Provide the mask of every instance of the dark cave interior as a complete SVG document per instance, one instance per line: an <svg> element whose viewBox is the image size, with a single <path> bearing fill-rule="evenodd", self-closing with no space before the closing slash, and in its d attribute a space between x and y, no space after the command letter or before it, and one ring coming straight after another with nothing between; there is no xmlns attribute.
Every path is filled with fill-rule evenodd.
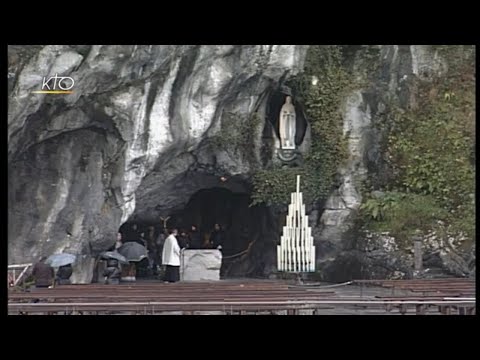
<svg viewBox="0 0 480 360"><path fill-rule="evenodd" d="M223 261L221 275L226 276L247 276L264 272L265 263L263 251L266 239L275 237L274 232L270 231L269 236L265 236L265 229L269 228L264 221L271 218L271 212L267 207L259 206L250 207L250 195L244 192L236 193L221 187L214 187L200 190L193 194L184 208L171 213L166 225L167 229L176 228L187 233L191 230L191 225L196 225L201 234L205 248L215 224L220 224L224 233L224 242L222 248L223 256L229 258L250 248L252 253L240 259L234 257L235 261ZM156 238L164 229L164 222L160 220L156 222L136 220L127 222L121 226L120 232L127 233L133 224L137 224L137 230L139 234L143 233L148 245L148 237ZM270 250L275 251L274 242L270 241L272 245Z"/></svg>

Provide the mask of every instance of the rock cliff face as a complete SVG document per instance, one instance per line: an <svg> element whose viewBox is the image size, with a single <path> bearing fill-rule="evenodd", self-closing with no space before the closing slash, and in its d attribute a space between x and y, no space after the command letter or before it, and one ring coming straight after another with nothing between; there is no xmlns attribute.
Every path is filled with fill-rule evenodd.
<svg viewBox="0 0 480 360"><path fill-rule="evenodd" d="M265 132L272 131L267 120L268 98L286 79L302 70L308 46L280 45L232 46L194 45L128 46L10 46L8 56L9 101L8 134L9 263L35 261L38 256L64 251L82 255L75 273L75 282L91 281L93 263L90 259L113 244L119 227L129 219L158 222L158 218L182 210L197 191L220 187L238 195L250 193L252 173L273 159L276 139L266 146ZM327 279L340 280L353 275L342 273L344 267L356 268L365 256L350 256L359 252L352 243L350 231L361 201L361 184L373 167L378 175L381 166L379 142L382 134L372 125L383 117L387 103L393 98L406 108L416 100L409 85L411 77L424 78L446 71L447 66L429 46L389 46L352 47L348 59L355 75L361 76L366 61L377 61L378 66L371 82L349 94L343 104L344 132L348 139L349 161L340 171L339 185L322 207L315 205L309 209L319 256L318 263ZM235 214L252 225L247 240L232 247L231 252L242 251L252 240L251 255L245 263L228 266L234 275L269 275L275 268L275 245L279 238L281 212L263 207L248 210L248 203ZM55 75L70 76L75 82L72 95L32 94L41 89L43 78ZM250 122L254 113L261 120L248 123L248 145L215 141L226 128L229 136L239 138L245 135L245 126L228 126ZM367 48L375 53L375 60L370 60L364 55ZM228 178L226 182L218 181L221 176Z"/></svg>
<svg viewBox="0 0 480 360"><path fill-rule="evenodd" d="M385 139L389 134L383 129L388 128L388 113L392 111L392 103L404 111L418 107L418 98L427 96L420 91L415 83L425 84L441 78L446 74L450 65L433 46L419 45L403 46L402 45L358 47L351 54L351 64L354 74L361 76L369 61L376 64L376 69L369 81L346 97L344 104L344 134L348 140L349 158L345 166L338 170L341 175L338 186L321 209L321 217L312 225L316 225L317 248L320 255L317 265L323 278L334 281L347 281L353 278L398 278L411 277L413 273L413 240L410 245L400 244L388 233L360 233L356 231L362 224L355 223L362 200L365 179L376 188L390 183L393 176L392 170L385 163ZM475 256L474 245L461 248L444 244L442 240L429 233L423 237L426 277L430 266L444 275L457 276L474 276L475 270L474 260ZM430 259L438 259L435 264ZM455 240L450 236L450 242Z"/></svg>
<svg viewBox="0 0 480 360"><path fill-rule="evenodd" d="M252 114L259 109L266 94L281 79L302 69L307 47L275 45L239 46L10 46L9 51L9 116L8 120L9 192L9 263L32 261L41 254L63 251L94 256L113 243L119 226L134 214L158 221L158 216L181 208L196 191L218 185L218 176L238 177L238 182L229 182L225 187L238 192L245 191L243 181L249 177L252 161L241 156L234 157L209 145L209 138L219 133L224 114ZM32 94L33 90L40 90L43 78L56 75L72 77L76 83L70 95ZM260 124L252 146L259 145L262 129ZM260 150L258 146L255 150L259 157Z"/></svg>

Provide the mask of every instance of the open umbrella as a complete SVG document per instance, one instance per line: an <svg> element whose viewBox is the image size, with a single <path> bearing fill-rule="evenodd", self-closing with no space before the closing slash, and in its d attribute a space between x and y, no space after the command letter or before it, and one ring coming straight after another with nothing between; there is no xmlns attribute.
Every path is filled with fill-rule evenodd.
<svg viewBox="0 0 480 360"><path fill-rule="evenodd" d="M147 249L143 246L136 242L125 242L117 251L122 255L130 262L138 262L147 257L148 255Z"/></svg>
<svg viewBox="0 0 480 360"><path fill-rule="evenodd" d="M119 261L120 263L127 264L129 263L127 259L122 255L116 251L107 251L101 254L101 258L106 259L114 259Z"/></svg>
<svg viewBox="0 0 480 360"><path fill-rule="evenodd" d="M45 262L51 266L54 267L58 267L71 264L75 262L76 256L76 255L65 253L61 253L59 254L55 254L50 256Z"/></svg>

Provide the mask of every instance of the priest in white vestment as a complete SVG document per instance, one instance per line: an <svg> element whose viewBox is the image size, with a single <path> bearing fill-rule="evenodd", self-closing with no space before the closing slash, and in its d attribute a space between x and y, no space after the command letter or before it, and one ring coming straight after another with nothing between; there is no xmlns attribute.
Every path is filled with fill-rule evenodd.
<svg viewBox="0 0 480 360"><path fill-rule="evenodd" d="M166 265L165 280L167 282L176 282L180 280L180 275L179 271L180 267L180 247L177 241L176 237L178 233L177 229L172 229L169 236L166 239L163 247L162 256L162 265Z"/></svg>

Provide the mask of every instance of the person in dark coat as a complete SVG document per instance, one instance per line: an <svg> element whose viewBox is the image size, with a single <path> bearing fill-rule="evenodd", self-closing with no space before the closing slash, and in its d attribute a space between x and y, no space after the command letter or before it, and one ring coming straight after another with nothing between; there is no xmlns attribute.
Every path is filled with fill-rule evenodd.
<svg viewBox="0 0 480 360"><path fill-rule="evenodd" d="M180 234L176 237L179 245L181 249L189 248L189 239L185 230L181 229Z"/></svg>
<svg viewBox="0 0 480 360"><path fill-rule="evenodd" d="M124 242L137 242L143 245L144 245L142 240L141 239L140 233L138 229L138 227L136 223L133 223L131 227L131 228L126 231L125 236Z"/></svg>
<svg viewBox="0 0 480 360"><path fill-rule="evenodd" d="M155 230L153 226L149 226L147 230L146 239L148 253L149 271L151 271L153 275L157 275L157 250L155 244L155 239L154 232Z"/></svg>
<svg viewBox="0 0 480 360"><path fill-rule="evenodd" d="M135 240L134 241L143 246L146 248L147 248L147 242L145 238L145 233L141 232L143 233L140 233L137 239Z"/></svg>
<svg viewBox="0 0 480 360"><path fill-rule="evenodd" d="M190 235L189 233L190 243L190 249L201 249L202 247L202 238L200 233L198 230L196 225L192 225L191 228Z"/></svg>
<svg viewBox="0 0 480 360"><path fill-rule="evenodd" d="M57 272L56 279L56 283L59 285L66 285L71 284L70 279L71 276L73 272L73 269L71 264L70 264L59 267Z"/></svg>
<svg viewBox="0 0 480 360"><path fill-rule="evenodd" d="M45 263L46 257L42 257L39 262L35 264L32 270L32 275L35 280L35 286L41 288L49 287L53 285L54 281L54 269L49 265Z"/></svg>
<svg viewBox="0 0 480 360"><path fill-rule="evenodd" d="M149 226L147 229L146 235L145 237L147 245L147 249L153 252L154 252L155 248L155 238L154 234L155 230L153 226Z"/></svg>
<svg viewBox="0 0 480 360"><path fill-rule="evenodd" d="M211 246L215 249L222 249L223 243L224 245L225 236L224 232L219 224L215 224L214 229L212 233L210 238Z"/></svg>
<svg viewBox="0 0 480 360"><path fill-rule="evenodd" d="M163 228L162 228L155 242L155 244L157 251L157 265L161 265L162 263L162 254L163 248L165 241L168 236L169 235L167 230Z"/></svg>

